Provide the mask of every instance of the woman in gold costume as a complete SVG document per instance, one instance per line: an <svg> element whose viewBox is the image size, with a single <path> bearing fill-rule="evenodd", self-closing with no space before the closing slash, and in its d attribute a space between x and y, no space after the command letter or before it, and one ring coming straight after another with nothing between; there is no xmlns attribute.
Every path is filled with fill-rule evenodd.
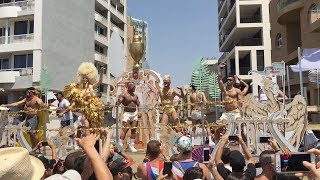
<svg viewBox="0 0 320 180"><path fill-rule="evenodd" d="M78 82L65 86L64 91L64 97L72 103L69 107L70 110L81 113L83 121L84 126L88 128L88 127L93 128L100 128L104 120L104 105L102 101L96 96L94 89L98 88L102 82L103 78L104 68L102 67L99 72L100 76L99 81L96 81L98 74L96 67L92 63L84 62L79 67L77 72L77 76Z"/></svg>
<svg viewBox="0 0 320 180"><path fill-rule="evenodd" d="M180 125L180 124L173 102L175 96L179 96L177 97L182 98L184 97L183 91L179 88L181 92L181 94L177 92L172 88L170 87L171 81L171 79L169 75L165 75L164 77L163 84L164 82L164 87L161 89L159 85L159 82L156 82L156 86L158 90L159 96L160 96L163 109L162 123L166 125L167 125L169 117L170 119L171 117L174 122L174 125Z"/></svg>

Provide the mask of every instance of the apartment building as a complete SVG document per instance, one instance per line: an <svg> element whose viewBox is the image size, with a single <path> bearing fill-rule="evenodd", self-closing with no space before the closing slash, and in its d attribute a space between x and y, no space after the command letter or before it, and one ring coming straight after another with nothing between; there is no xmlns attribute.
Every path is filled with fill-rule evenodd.
<svg viewBox="0 0 320 180"><path fill-rule="evenodd" d="M234 74L247 81L253 80L253 84L250 91L257 95L258 93L258 87L257 85L261 77L255 74L251 75L247 75L249 71L254 70L263 71L265 66L271 66L271 45L270 32L269 9L269 0L218 0L219 43L219 50L223 53L218 62L227 62L227 68L223 73L225 77L229 74Z"/></svg>
<svg viewBox="0 0 320 180"><path fill-rule="evenodd" d="M102 65L107 68L103 84L98 90L107 93L109 83L107 79L110 77L108 69L108 58L107 53L109 44L108 40L114 28L118 28L126 48L126 6L126 0L98 0L94 1L80 0L4 0L0 0L0 85L5 91L0 93L0 104L16 101L25 88L32 86L39 86L41 70L43 66L47 66L51 77L51 88L54 90L62 90L65 85L76 81L76 72L79 65L83 62L93 62L99 70Z"/></svg>
<svg viewBox="0 0 320 180"><path fill-rule="evenodd" d="M320 0L271 0L270 5L271 40L272 48L272 61L284 61L288 65L293 65L298 63L298 47L304 48L320 48ZM308 76L308 72L303 72L303 85L307 90L307 95L308 105L316 105L319 94L315 83L309 82ZM290 68L289 69L290 95L295 96L300 90L299 77L299 73L292 72ZM285 88L288 90L288 87ZM288 94L288 91L285 93Z"/></svg>

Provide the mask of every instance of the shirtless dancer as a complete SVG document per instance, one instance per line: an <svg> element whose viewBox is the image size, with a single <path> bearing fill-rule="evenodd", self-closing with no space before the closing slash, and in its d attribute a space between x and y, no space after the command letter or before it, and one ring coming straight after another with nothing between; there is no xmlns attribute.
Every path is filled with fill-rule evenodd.
<svg viewBox="0 0 320 180"><path fill-rule="evenodd" d="M224 100L225 101L224 106L226 112L224 112L220 118L220 120L228 119L227 118L226 113L231 114L235 119L241 116L239 108L241 107L243 98L241 90L238 89L234 87L234 76L232 75L228 75L227 79L227 83L226 86L224 85L222 80L221 69L223 69L224 68L226 64L223 62L219 65L218 70L218 79L219 87L222 92Z"/></svg>
<svg viewBox="0 0 320 180"><path fill-rule="evenodd" d="M130 149L128 150L132 152L136 152L138 151L134 148L134 144L136 136L136 128L138 124L138 109L137 109L140 105L140 103L138 97L134 92L135 92L135 84L132 82L128 82L127 85L127 92L123 93L119 95L117 104L120 105L121 103L124 107L125 105L124 110L122 123L123 127L133 127L133 129L131 129L131 135L128 148ZM123 128L120 137L119 145L123 147L123 140L124 140L129 129L127 128Z"/></svg>
<svg viewBox="0 0 320 180"><path fill-rule="evenodd" d="M177 96L181 98L185 97L184 96L182 89L180 88L181 94L177 93L173 88L170 88L171 80L170 76L169 75L165 75L163 81L164 85L163 89L160 88L159 83L160 82L156 82L156 84L161 101L163 109L162 123L166 125L167 125L169 117L170 117L173 119L174 123L174 125L180 125L180 123L177 116L177 113L174 107L173 101L175 96Z"/></svg>
<svg viewBox="0 0 320 180"><path fill-rule="evenodd" d="M205 104L207 103L207 100L205 95L203 92L199 92L196 90L196 86L195 86L191 84L190 86L192 92L190 96L191 108L191 115L192 125L202 124L201 123L202 116L201 111L201 102ZM212 140L211 132L210 127L208 127L206 128L209 141L209 145L213 147L214 143ZM194 127L193 126L191 135L192 137L192 141L194 144L194 139L195 135L196 127ZM205 125L208 125L208 123L206 119L206 115L204 115L205 121L204 119Z"/></svg>
<svg viewBox="0 0 320 180"><path fill-rule="evenodd" d="M37 145L39 140L38 139L36 133L37 128L38 130L38 124L39 122L37 114L41 107L44 107L44 103L43 102L36 94L36 89L32 87L31 87L27 89L26 94L26 98L25 98L22 100L14 103L1 105L1 106L8 107L15 107L19 106L24 105L24 110L27 111L26 114L26 125L31 128L29 132L28 130L28 134L30 135L31 145L32 143L32 148L36 146Z"/></svg>

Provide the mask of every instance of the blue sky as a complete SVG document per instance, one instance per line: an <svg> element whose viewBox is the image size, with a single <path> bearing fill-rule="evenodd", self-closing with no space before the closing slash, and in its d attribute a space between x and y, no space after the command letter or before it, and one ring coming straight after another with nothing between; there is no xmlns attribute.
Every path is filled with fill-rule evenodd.
<svg viewBox="0 0 320 180"><path fill-rule="evenodd" d="M159 72L162 76L166 74L170 74L172 79L172 86L178 86L190 83L191 76L191 72L197 58L202 57L215 57L219 58L218 41L217 12L217 0L134 0L127 0L128 4L128 15L138 19L141 19L147 21L149 26L149 62L151 69Z"/></svg>

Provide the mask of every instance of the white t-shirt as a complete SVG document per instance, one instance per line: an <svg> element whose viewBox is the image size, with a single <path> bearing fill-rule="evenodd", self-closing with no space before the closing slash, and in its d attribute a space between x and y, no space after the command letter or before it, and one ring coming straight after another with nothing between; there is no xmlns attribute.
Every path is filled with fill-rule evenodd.
<svg viewBox="0 0 320 180"><path fill-rule="evenodd" d="M70 107L70 102L68 100L64 99L60 102L59 103L59 108L61 109L61 113L62 112L66 110L69 105ZM63 115L61 119L61 121L64 121L73 119L73 116L71 111L68 112L64 114Z"/></svg>

